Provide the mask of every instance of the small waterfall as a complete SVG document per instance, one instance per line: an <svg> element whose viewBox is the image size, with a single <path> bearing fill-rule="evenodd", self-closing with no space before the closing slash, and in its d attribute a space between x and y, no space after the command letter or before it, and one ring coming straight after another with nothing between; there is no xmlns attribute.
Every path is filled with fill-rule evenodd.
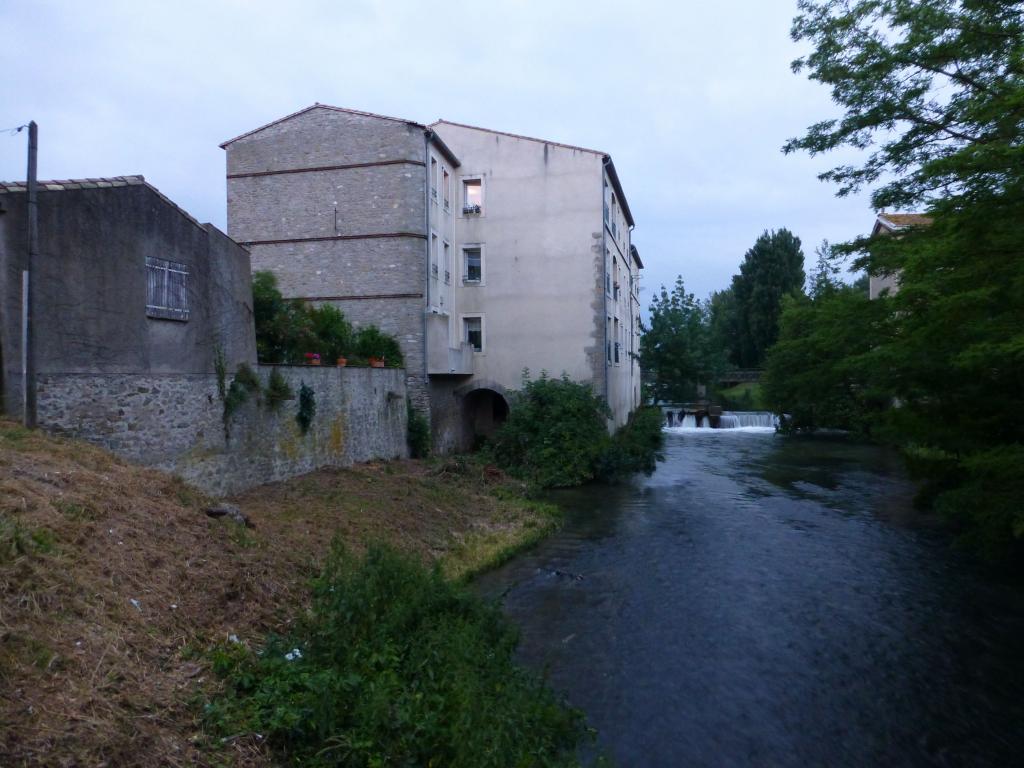
<svg viewBox="0 0 1024 768"><path fill-rule="evenodd" d="M695 416L691 414L688 414L683 417L682 422L680 426L684 429L693 429L697 428Z"/></svg>
<svg viewBox="0 0 1024 768"><path fill-rule="evenodd" d="M773 414L769 412L759 412L755 411L745 412L741 411L739 412L723 412L720 423L720 427L724 429L745 428L761 428L774 429L778 423L777 417Z"/></svg>

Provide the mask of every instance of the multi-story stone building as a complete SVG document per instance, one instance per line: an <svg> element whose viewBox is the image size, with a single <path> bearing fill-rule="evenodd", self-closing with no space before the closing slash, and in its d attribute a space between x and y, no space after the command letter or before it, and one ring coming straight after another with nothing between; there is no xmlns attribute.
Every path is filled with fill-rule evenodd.
<svg viewBox="0 0 1024 768"><path fill-rule="evenodd" d="M610 155L593 150L443 121L428 125L319 104L227 141L228 233L251 249L253 268L273 270L285 295L338 306L356 324L374 323L399 338L406 361L410 396L431 417L435 446L441 451L468 446L476 434L487 434L508 412L507 392L520 386L524 369L591 383L612 407L614 425L622 424L640 401L640 372L638 364L640 255L630 241L634 222Z"/></svg>

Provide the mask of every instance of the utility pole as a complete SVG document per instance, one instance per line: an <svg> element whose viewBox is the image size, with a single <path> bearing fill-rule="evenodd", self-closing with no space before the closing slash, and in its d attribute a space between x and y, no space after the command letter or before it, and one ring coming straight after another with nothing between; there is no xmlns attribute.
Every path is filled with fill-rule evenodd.
<svg viewBox="0 0 1024 768"><path fill-rule="evenodd" d="M33 297L36 283L35 264L38 258L37 164L38 139L37 124L30 120L29 129L27 183L28 243L28 258L22 281L22 325L23 423L26 428L35 428L37 421L35 355L33 335Z"/></svg>

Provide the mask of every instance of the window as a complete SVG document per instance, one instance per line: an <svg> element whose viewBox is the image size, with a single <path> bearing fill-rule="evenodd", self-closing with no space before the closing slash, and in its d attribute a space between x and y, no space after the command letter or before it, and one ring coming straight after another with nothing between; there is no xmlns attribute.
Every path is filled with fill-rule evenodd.
<svg viewBox="0 0 1024 768"><path fill-rule="evenodd" d="M481 178L463 180L463 213L482 213L483 195L482 180Z"/></svg>
<svg viewBox="0 0 1024 768"><path fill-rule="evenodd" d="M443 245L443 253L444 261L443 259L444 271L444 280L445 284L450 284L450 271L451 267L450 256L450 245L446 240Z"/></svg>
<svg viewBox="0 0 1024 768"><path fill-rule="evenodd" d="M464 341L468 342L476 352L483 352L483 322L480 316L463 318L463 335Z"/></svg>
<svg viewBox="0 0 1024 768"><path fill-rule="evenodd" d="M463 281L466 283L476 283L478 284L482 282L482 248L479 246L463 247L463 258L464 266Z"/></svg>
<svg viewBox="0 0 1024 768"><path fill-rule="evenodd" d="M618 365L620 361L620 324L617 318L614 321L614 337L615 341L614 344L613 359L615 364Z"/></svg>
<svg viewBox="0 0 1024 768"><path fill-rule="evenodd" d="M436 158L432 157L430 161L430 181L431 195L432 199L437 200L438 172L438 164Z"/></svg>
<svg viewBox="0 0 1024 768"><path fill-rule="evenodd" d="M611 336L612 328L612 320L609 316L606 320L606 361L610 364L612 360L612 340Z"/></svg>
<svg viewBox="0 0 1024 768"><path fill-rule="evenodd" d="M147 287L146 302L146 313L148 317L185 321L189 319L188 296L188 267L183 264L147 256L146 261Z"/></svg>
<svg viewBox="0 0 1024 768"><path fill-rule="evenodd" d="M432 233L431 236L430 257L431 269L431 276L435 279L437 279L439 275L438 266L438 239L437 235Z"/></svg>
<svg viewBox="0 0 1024 768"><path fill-rule="evenodd" d="M449 210L450 206L450 176L447 169L442 169L442 183L443 205L445 210Z"/></svg>

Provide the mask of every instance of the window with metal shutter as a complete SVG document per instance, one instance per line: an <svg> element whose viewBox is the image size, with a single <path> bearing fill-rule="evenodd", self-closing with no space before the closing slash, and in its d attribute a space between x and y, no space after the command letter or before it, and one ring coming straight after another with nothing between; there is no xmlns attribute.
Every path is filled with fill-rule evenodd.
<svg viewBox="0 0 1024 768"><path fill-rule="evenodd" d="M153 257L146 258L147 283L147 298L146 311L148 317L183 321L187 321L189 316L188 295L188 267L183 264Z"/></svg>

